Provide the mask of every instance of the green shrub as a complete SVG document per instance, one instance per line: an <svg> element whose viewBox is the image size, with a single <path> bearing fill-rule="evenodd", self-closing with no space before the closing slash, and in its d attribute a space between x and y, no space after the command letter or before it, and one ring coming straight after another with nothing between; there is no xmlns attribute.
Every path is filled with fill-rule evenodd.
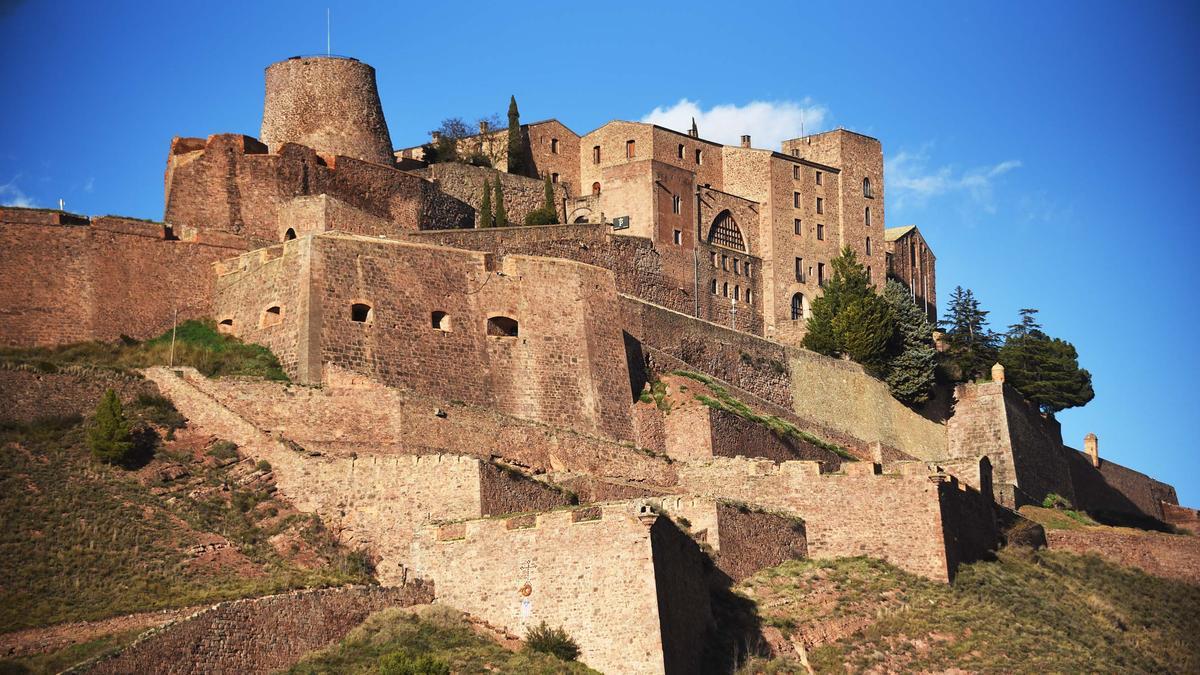
<svg viewBox="0 0 1200 675"><path fill-rule="evenodd" d="M524 225L543 225L556 224L558 220L557 210L552 207L543 207L532 211L527 214L524 220Z"/></svg>
<svg viewBox="0 0 1200 675"><path fill-rule="evenodd" d="M1043 508L1049 508L1067 510L1073 509L1073 507L1069 500L1056 493L1049 493L1044 499L1042 504Z"/></svg>
<svg viewBox="0 0 1200 675"><path fill-rule="evenodd" d="M108 389L102 398L97 408L92 425L88 432L88 443L94 457L106 463L126 466L132 457L134 446L130 425L124 415L120 401L114 390Z"/></svg>
<svg viewBox="0 0 1200 675"><path fill-rule="evenodd" d="M379 674L384 675L449 675L450 667L446 662L427 655L414 656L402 651L385 654L379 660Z"/></svg>
<svg viewBox="0 0 1200 675"><path fill-rule="evenodd" d="M270 472L272 469L271 465L266 459L257 461L256 467L259 471L266 472Z"/></svg>
<svg viewBox="0 0 1200 675"><path fill-rule="evenodd" d="M580 651L577 643L561 628L551 628L543 621L537 626L530 628L526 636L526 649L552 655L564 661L573 661L578 658Z"/></svg>
<svg viewBox="0 0 1200 675"><path fill-rule="evenodd" d="M233 442L225 440L220 440L213 444L208 450L206 454L219 459L234 459L238 457L237 448L238 446Z"/></svg>

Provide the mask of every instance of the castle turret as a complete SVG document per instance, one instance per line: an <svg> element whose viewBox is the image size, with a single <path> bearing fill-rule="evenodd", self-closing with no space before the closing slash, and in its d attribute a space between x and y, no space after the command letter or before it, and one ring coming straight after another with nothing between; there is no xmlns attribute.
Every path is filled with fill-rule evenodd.
<svg viewBox="0 0 1200 675"><path fill-rule="evenodd" d="M284 143L293 142L308 146L324 155L341 155L377 163L390 165L393 161L391 142L378 95L374 68L355 59L340 57L295 57L270 65L266 70L266 89L261 139L274 153Z"/></svg>

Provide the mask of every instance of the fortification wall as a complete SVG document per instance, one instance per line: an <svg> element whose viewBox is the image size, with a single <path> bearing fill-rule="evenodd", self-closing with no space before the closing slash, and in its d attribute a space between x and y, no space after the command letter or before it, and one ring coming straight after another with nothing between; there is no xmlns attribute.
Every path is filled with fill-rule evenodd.
<svg viewBox="0 0 1200 675"><path fill-rule="evenodd" d="M583 189L579 182L580 168L580 137L556 119L547 121L528 125L525 129L529 153L527 159L531 175L541 176L558 174L558 183L565 188L567 197L576 196L582 193Z"/></svg>
<svg viewBox="0 0 1200 675"><path fill-rule="evenodd" d="M1060 451L1069 468L1074 497L1073 504L1078 508L1101 515L1105 513L1114 514L1141 515L1166 521L1164 506L1178 503L1174 487L1141 473L1110 461L1102 457L1099 467L1093 467L1090 456L1063 445Z"/></svg>
<svg viewBox="0 0 1200 675"><path fill-rule="evenodd" d="M878 556L911 572L942 581L952 577L955 564L965 556L948 555L947 526L958 532L967 526L988 527L986 523L972 523L969 515L948 525L943 518L942 482L932 480L923 462L904 465L900 473L876 475L872 464L863 462L843 464L843 474L820 474L819 463L801 461L776 464L766 460L717 458L707 463L693 463L679 467L680 488L690 493L743 501L798 516L805 522L809 555L817 558L862 555ZM953 550L970 550L970 546L955 545Z"/></svg>
<svg viewBox="0 0 1200 675"><path fill-rule="evenodd" d="M430 584L417 582L394 588L356 587L300 591L279 595L224 602L143 634L133 643L114 654L71 669L71 673L156 673L171 674L224 672L252 673L274 671L292 666L309 653L341 640L372 613L390 607L401 607L432 602L433 590Z"/></svg>
<svg viewBox="0 0 1200 675"><path fill-rule="evenodd" d="M435 164L409 172L434 181L437 187L447 194L471 206L475 211L475 227L479 226L479 211L482 206L483 187L486 182L491 192L490 202L495 209L494 183L498 176L501 182L508 221L515 225L522 225L529 213L544 206L544 184L542 180L499 171L494 169L447 162ZM566 197L564 185L553 185L555 209L560 219L564 217L561 205Z"/></svg>
<svg viewBox="0 0 1200 675"><path fill-rule="evenodd" d="M231 134L210 136L201 149L196 149L198 139L174 139L168 160L165 220L172 224L234 234L257 246L280 241L286 228L280 226L283 207L295 197L327 194L371 217L357 223L355 233L388 236L411 230L472 227L475 211L468 205L441 192L427 179L386 166L348 157L322 157L312 148L287 142L269 154L265 145L252 138ZM380 223L387 223L383 231L374 231Z"/></svg>
<svg viewBox="0 0 1200 675"><path fill-rule="evenodd" d="M115 391L126 405L140 394L155 394L157 390L153 383L141 378L107 371L76 369L64 372L46 373L31 367L16 367L0 366L0 422L29 423L39 418L58 417L76 415L85 416L93 414L103 394L110 388Z"/></svg>
<svg viewBox="0 0 1200 675"><path fill-rule="evenodd" d="M226 242L207 242L195 235L181 241L165 224L111 217L85 219L41 211L6 208L0 211L0 330L0 343L15 346L46 346L90 340L113 340L124 334L139 339L154 337L171 326L176 309L180 320L206 316L212 313L212 262L241 252Z"/></svg>
<svg viewBox="0 0 1200 675"><path fill-rule="evenodd" d="M561 626L579 643L582 661L599 670L628 673L693 672L701 648L702 628L709 620L707 586L699 550L667 520L651 514L641 522L634 503L618 503L502 519L475 520L421 529L413 547L414 573L434 580L438 601L465 611L520 635L543 621L552 626ZM655 563L660 557L669 570L664 579ZM661 589L668 592L670 605L664 608Z"/></svg>

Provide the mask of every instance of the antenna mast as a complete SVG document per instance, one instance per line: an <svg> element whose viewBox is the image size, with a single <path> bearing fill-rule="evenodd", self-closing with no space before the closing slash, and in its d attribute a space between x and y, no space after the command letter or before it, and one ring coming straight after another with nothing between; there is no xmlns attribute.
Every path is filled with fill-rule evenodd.
<svg viewBox="0 0 1200 675"><path fill-rule="evenodd" d="M330 56L331 52L331 31L330 27L331 23L330 18L330 10L331 9L327 8L327 56Z"/></svg>

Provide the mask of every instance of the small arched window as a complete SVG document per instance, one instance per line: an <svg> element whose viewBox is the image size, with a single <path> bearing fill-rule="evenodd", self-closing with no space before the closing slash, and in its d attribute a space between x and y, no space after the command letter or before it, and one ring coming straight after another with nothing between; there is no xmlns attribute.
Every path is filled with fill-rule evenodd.
<svg viewBox="0 0 1200 675"><path fill-rule="evenodd" d="M292 228L288 228L285 233L283 239L285 241L293 240L297 238L296 231Z"/></svg>
<svg viewBox="0 0 1200 675"><path fill-rule="evenodd" d="M871 224L871 210L869 206L865 207L864 218L865 225L870 226Z"/></svg>
<svg viewBox="0 0 1200 675"><path fill-rule="evenodd" d="M717 292L717 289L718 281L714 278L711 282L711 292L714 296Z"/></svg>
<svg viewBox="0 0 1200 675"><path fill-rule="evenodd" d="M351 320L355 322L368 323L373 319L373 309L369 304L361 303L355 303L351 305Z"/></svg>
<svg viewBox="0 0 1200 675"><path fill-rule="evenodd" d="M594 182L592 185L592 192L593 196L599 196L601 192L601 184L598 182Z"/></svg>
<svg viewBox="0 0 1200 675"><path fill-rule="evenodd" d="M802 293L796 293L792 296L791 303L791 318L793 321L803 319L804 317L804 297Z"/></svg>
<svg viewBox="0 0 1200 675"><path fill-rule="evenodd" d="M729 293L729 291L728 282L723 282L722 287L722 294L724 297L728 297Z"/></svg>
<svg viewBox="0 0 1200 675"><path fill-rule="evenodd" d="M220 321L218 325L218 332L224 334L232 334L233 332L234 322L232 318L227 318Z"/></svg>
<svg viewBox="0 0 1200 675"><path fill-rule="evenodd" d="M434 311L431 315L431 322L432 328L445 332L450 332L451 328L450 316L446 312L438 311Z"/></svg>
<svg viewBox="0 0 1200 675"><path fill-rule="evenodd" d="M488 319L487 324L487 335L499 337L518 337L519 331L518 322L510 317L500 316L496 316Z"/></svg>
<svg viewBox="0 0 1200 675"><path fill-rule="evenodd" d="M267 327L277 325L282 322L281 309L279 306L270 306L264 310L260 322L260 327Z"/></svg>
<svg viewBox="0 0 1200 675"><path fill-rule="evenodd" d="M752 304L753 300L753 294L752 290L748 288L745 295L747 304Z"/></svg>
<svg viewBox="0 0 1200 675"><path fill-rule="evenodd" d="M869 198L873 197L871 181L870 181L869 177L863 179L863 196Z"/></svg>

